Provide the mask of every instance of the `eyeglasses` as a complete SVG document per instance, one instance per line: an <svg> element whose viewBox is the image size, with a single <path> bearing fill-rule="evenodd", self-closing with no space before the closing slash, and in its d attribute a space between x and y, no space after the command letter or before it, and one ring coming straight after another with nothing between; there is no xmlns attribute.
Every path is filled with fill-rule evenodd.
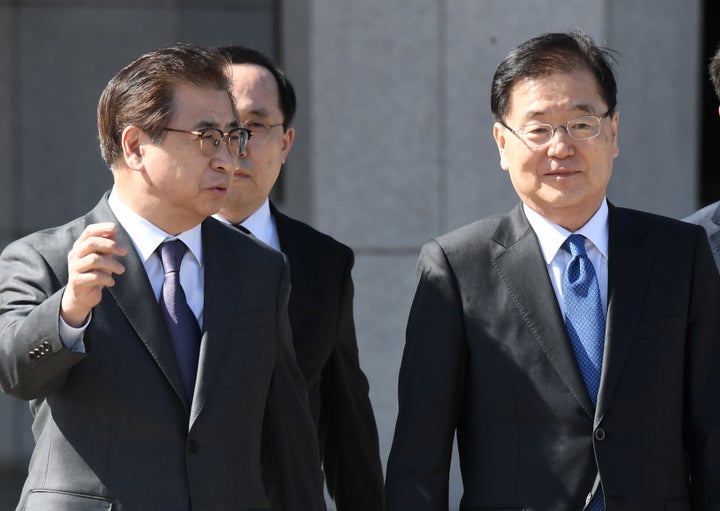
<svg viewBox="0 0 720 511"><path fill-rule="evenodd" d="M586 115L573 118L569 120L564 124L554 127L550 124L544 123L534 123L528 124L516 130L511 128L501 121L499 122L514 134L521 138L529 144L535 147L541 147L550 143L559 128L564 128L569 137L576 141L580 141L589 140L597 137L601 133L602 119L606 118L612 111L611 109L601 116L591 115Z"/></svg>
<svg viewBox="0 0 720 511"><path fill-rule="evenodd" d="M279 126L283 126L283 123L268 124L258 120L250 120L242 123L242 127L251 132L251 139L248 143L251 145L260 145L265 143L268 139L271 129Z"/></svg>
<svg viewBox="0 0 720 511"><path fill-rule="evenodd" d="M252 135L250 131L245 128L235 128L226 133L217 128L206 128L198 130L183 130L166 127L164 130L173 132L184 133L196 136L200 143L201 151L204 156L214 156L223 142L225 143L231 156L238 157L244 152L248 142Z"/></svg>

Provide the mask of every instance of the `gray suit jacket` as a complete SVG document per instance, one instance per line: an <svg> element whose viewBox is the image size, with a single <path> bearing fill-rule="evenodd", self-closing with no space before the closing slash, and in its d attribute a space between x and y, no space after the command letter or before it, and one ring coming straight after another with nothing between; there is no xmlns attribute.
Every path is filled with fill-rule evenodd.
<svg viewBox="0 0 720 511"><path fill-rule="evenodd" d="M419 259L419 282L410 315L399 383L399 414L385 482L388 511L439 511L447 509L449 468L454 433L457 437L464 488L461 509L558 511L581 510L599 469L605 494L607 511L707 510L720 508L720 407L716 398L720 383L720 277L715 269L703 230L679 221L610 206L609 224L609 298L603 370L596 411L583 383L536 237L519 205L512 213L477 222L425 244Z"/></svg>
<svg viewBox="0 0 720 511"><path fill-rule="evenodd" d="M705 207L683 220L700 225L705 228L708 238L718 269L720 269L720 200Z"/></svg>
<svg viewBox="0 0 720 511"><path fill-rule="evenodd" d="M84 336L86 354L73 353L64 348L58 333L59 302L67 279L67 252L87 224L103 221L116 221L104 197L91 213L63 226L35 233L8 246L0 258L0 384L6 393L31 402L36 444L18 510L186 510L271 509L267 493L273 494L273 508L304 510L324 509L317 444L301 373L295 363L287 310L289 287L287 265L282 256L210 218L202 226L205 280L204 324L197 384L191 408L186 399L166 329L141 262L123 228L118 229L119 242L131 249L121 260L127 271L115 276L116 286L105 289Z"/></svg>

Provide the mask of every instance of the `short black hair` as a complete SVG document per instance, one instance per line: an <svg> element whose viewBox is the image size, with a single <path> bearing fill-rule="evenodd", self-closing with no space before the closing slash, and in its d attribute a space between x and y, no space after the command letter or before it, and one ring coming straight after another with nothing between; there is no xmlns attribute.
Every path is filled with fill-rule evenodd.
<svg viewBox="0 0 720 511"><path fill-rule="evenodd" d="M580 68L589 70L597 80L600 90L609 112L614 111L617 105L617 85L612 66L615 59L612 50L597 46L591 38L581 31L558 33L546 33L535 37L519 45L508 54L498 67L493 78L491 90L491 110L496 121L504 122L509 106L511 88L521 79L544 76L558 72L572 71Z"/></svg>
<svg viewBox="0 0 720 511"><path fill-rule="evenodd" d="M226 71L227 58L216 50L188 44L179 44L174 46L160 49L144 54L118 72L108 83L101 95L97 109L97 123L101 154L107 165L111 168L122 155L121 135L124 129L131 124L148 133L154 143L160 141L164 135L164 129L176 111L175 94L179 85L190 85L206 89L221 90L229 93L230 81Z"/></svg>
<svg viewBox="0 0 720 511"><path fill-rule="evenodd" d="M708 66L709 74L716 94L719 100L720 98L720 45L717 49Z"/></svg>
<svg viewBox="0 0 720 511"><path fill-rule="evenodd" d="M260 51L253 48L235 45L231 46L222 46L217 48L220 52L228 58L232 64L251 64L263 67L271 73L277 82L279 97L279 106L283 116L283 127L286 131L291 124L296 110L296 97L293 85L282 70L266 55Z"/></svg>

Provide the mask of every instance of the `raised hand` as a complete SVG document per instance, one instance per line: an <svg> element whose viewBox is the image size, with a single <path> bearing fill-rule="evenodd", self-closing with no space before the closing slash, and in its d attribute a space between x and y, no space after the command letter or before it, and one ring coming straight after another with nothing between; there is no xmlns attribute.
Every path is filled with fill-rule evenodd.
<svg viewBox="0 0 720 511"><path fill-rule="evenodd" d="M68 283L62 297L60 315L67 324L74 327L79 327L84 323L91 310L101 301L103 287L112 287L114 283L113 274L122 274L125 270L124 266L114 256L124 256L127 252L127 248L118 244L116 237L116 226L113 222L90 224L76 241L68 255Z"/></svg>

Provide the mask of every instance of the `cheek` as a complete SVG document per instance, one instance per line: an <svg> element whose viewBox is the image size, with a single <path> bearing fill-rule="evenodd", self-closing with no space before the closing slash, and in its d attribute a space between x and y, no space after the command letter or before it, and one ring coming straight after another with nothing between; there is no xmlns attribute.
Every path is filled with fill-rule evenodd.
<svg viewBox="0 0 720 511"><path fill-rule="evenodd" d="M281 160L270 160L266 165L261 177L262 187L268 191L273 187L275 183L279 176L281 164Z"/></svg>
<svg viewBox="0 0 720 511"><path fill-rule="evenodd" d="M505 170L509 170L511 174L515 174L516 179L527 179L532 178L537 175L543 158L541 154L532 153L527 151L514 151L505 153L504 159L507 165Z"/></svg>
<svg viewBox="0 0 720 511"><path fill-rule="evenodd" d="M615 156L614 147L609 147L604 150L594 155L590 155L587 161L594 165L594 171L592 174L596 181L606 185L611 176Z"/></svg>

